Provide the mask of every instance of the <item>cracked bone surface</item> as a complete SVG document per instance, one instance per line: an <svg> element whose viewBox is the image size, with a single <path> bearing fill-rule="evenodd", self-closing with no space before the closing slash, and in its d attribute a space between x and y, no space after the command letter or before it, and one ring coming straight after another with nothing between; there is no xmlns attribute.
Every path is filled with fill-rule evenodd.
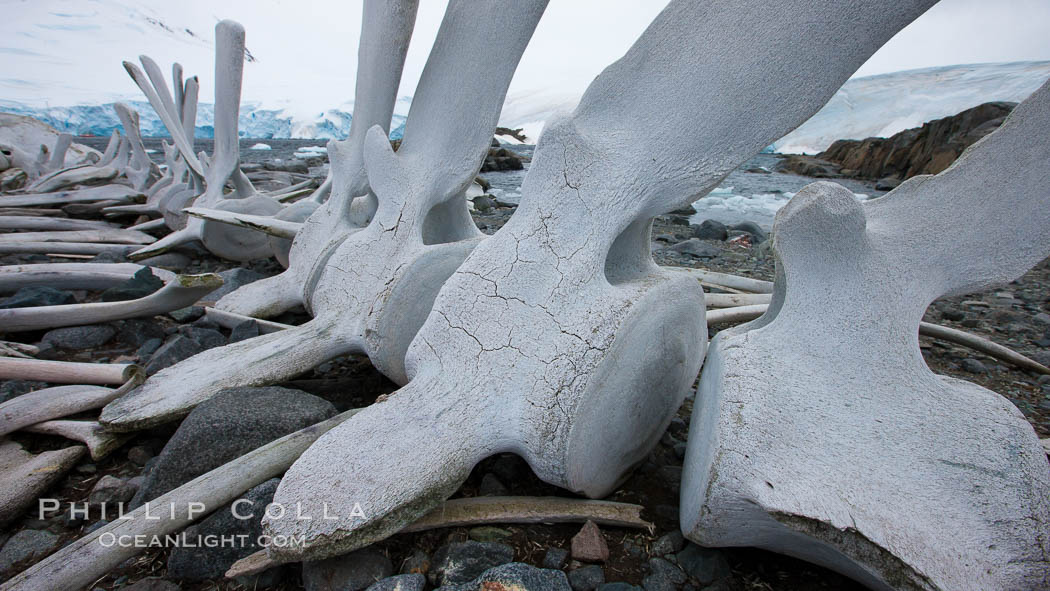
<svg viewBox="0 0 1050 591"><path fill-rule="evenodd" d="M329 257L347 237L367 225L375 210L375 198L370 196L364 158L364 144L368 130L377 125L388 131L417 10L417 1L370 1L364 2L354 104L355 112L347 139L327 143L331 165L329 177L315 195L331 194L303 222L301 230L296 233L289 252L287 270L277 276L248 284L223 297L215 307L228 312L264 318L275 316L299 304L309 307L310 296L324 270Z"/></svg>
<svg viewBox="0 0 1050 591"><path fill-rule="evenodd" d="M483 237L469 216L462 194L481 165L516 65L547 2L543 0L516 3L512 6L482 5L466 0L451 2L416 91L399 151L394 153L384 130L374 125L367 134L365 156L370 184L379 204L369 225L346 238L324 262L324 269L308 302L315 319L299 327L212 349L158 372L137 390L105 407L100 420L113 430L137 429L182 415L223 388L239 385L262 385L289 378L334 357L351 352L367 354L375 367L397 383L405 383L404 355L442 285ZM474 60L482 43L492 62ZM474 92L461 92L469 84Z"/></svg>
<svg viewBox="0 0 1050 591"><path fill-rule="evenodd" d="M1050 160L1050 85L1045 85L1015 109L999 129L968 149L951 167L939 175L914 177L879 199L858 203L846 188L827 182L806 186L778 213L774 228L778 273L773 301L764 317L719 334L712 345L694 408L682 489L682 529L693 541L711 546L758 546L820 563L876 589L1039 589L1050 587L1050 477L1037 435L1019 411L1002 396L969 382L934 374L923 362L915 330L928 304L942 295L968 293L1012 281L1050 254L1050 194L1046 182Z"/></svg>
<svg viewBox="0 0 1050 591"><path fill-rule="evenodd" d="M480 244L444 286L405 358L409 385L323 436L286 472L273 501L312 510L326 505L339 520L304 522L285 517L263 518L266 534L303 536L297 548L269 548L280 559L316 559L343 553L386 537L456 491L477 461L499 451L521 455L542 480L593 497L608 495L659 439L697 376L706 343L703 294L695 277L655 266L649 251L652 216L677 208L712 189L740 163L811 116L884 41L922 12L922 8L901 8L889 1L816 8L800 0L775 4L732 1L698 2L673 0L622 59L597 76L570 118L548 122L525 180L517 213L495 234ZM755 20L776 31L776 35L752 35ZM366 517L347 517L358 502Z"/></svg>

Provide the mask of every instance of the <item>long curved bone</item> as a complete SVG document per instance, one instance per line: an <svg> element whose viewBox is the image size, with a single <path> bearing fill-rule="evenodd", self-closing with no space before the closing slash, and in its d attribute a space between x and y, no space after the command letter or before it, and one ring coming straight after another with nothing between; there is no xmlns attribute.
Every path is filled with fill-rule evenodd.
<svg viewBox="0 0 1050 591"><path fill-rule="evenodd" d="M8 195L0 197L0 207L28 207L54 205L62 206L72 203L80 203L106 201L114 201L131 202L144 200L145 196L142 192L123 185L106 185L69 191L59 191L47 193Z"/></svg>
<svg viewBox="0 0 1050 591"><path fill-rule="evenodd" d="M218 302L217 308L234 313L263 318L275 316L299 304L306 304L331 254L351 234L360 230L370 221L375 209L375 198L368 196L369 188L364 159L364 143L368 130L376 124L388 133L406 55L416 16L417 0L394 2L364 1L354 104L355 112L347 139L327 143L331 166L328 179L317 191L312 201L324 201L303 221L304 229L296 234L289 251L286 271L276 276L251 283L231 292Z"/></svg>
<svg viewBox="0 0 1050 591"><path fill-rule="evenodd" d="M242 228L260 231L268 235L288 239L294 239L298 231L303 227L303 223L286 221L273 217L231 212L205 208L192 207L185 209L186 213L191 216L236 226Z"/></svg>
<svg viewBox="0 0 1050 591"><path fill-rule="evenodd" d="M28 216L0 216L0 230L27 230L48 231L81 230L120 229L118 225L107 222L94 220L85 220L56 217Z"/></svg>
<svg viewBox="0 0 1050 591"><path fill-rule="evenodd" d="M105 252L124 256L138 249L138 245L129 245L98 243L35 242L34 242L0 242L0 254L28 254L37 253L61 255L65 254L80 255L95 255Z"/></svg>
<svg viewBox="0 0 1050 591"><path fill-rule="evenodd" d="M72 385L47 388L27 393L0 404L0 435L5 435L36 424L72 415L77 413L102 407L110 401L126 392L142 380L138 380L130 386L116 389L87 385Z"/></svg>
<svg viewBox="0 0 1050 591"><path fill-rule="evenodd" d="M34 242L38 243L49 242L99 243L122 244L148 244L153 242L157 239L145 233L132 230L116 229L90 229L88 230L78 230L47 232L31 232L0 234L0 244L4 244L20 242Z"/></svg>
<svg viewBox="0 0 1050 591"><path fill-rule="evenodd" d="M34 455L22 449L21 445L13 441L3 440L0 444L0 478L5 484L0 489L0 524L5 524L17 517L44 492L65 474L85 452L85 446L77 446L51 451L47 451Z"/></svg>
<svg viewBox="0 0 1050 591"><path fill-rule="evenodd" d="M105 431L96 421L68 420L53 420L26 427L24 431L41 434L56 435L84 443L87 447L93 461L99 461L107 456L126 442L130 437Z"/></svg>
<svg viewBox="0 0 1050 591"><path fill-rule="evenodd" d="M971 147L940 175L915 177L879 199L858 203L847 189L832 183L812 183L797 194L776 216L774 246L779 265L774 299L764 317L716 337L698 392L685 463L681 513L683 532L701 545L758 546L820 563L876 589L1032 589L1050 587L1050 479L1046 459L1031 425L1008 400L975 384L933 374L921 358L916 327L930 302L942 295L985 289L1015 279L1050 254L1050 194L1046 182L1050 173L1050 84L1046 84L1013 111L999 129ZM995 226L974 231L978 222Z"/></svg>
<svg viewBox="0 0 1050 591"><path fill-rule="evenodd" d="M27 359L16 359L0 357L0 379L9 380L15 379L41 381L53 383L106 384L123 384L133 379L139 368L132 364L99 364Z"/></svg>
<svg viewBox="0 0 1050 591"><path fill-rule="evenodd" d="M215 274L179 275L165 284L160 290L141 298L125 301L59 305L0 310L0 324L6 332L12 332L91 324L161 314L192 305L202 297L222 285L222 278Z"/></svg>
<svg viewBox="0 0 1050 591"><path fill-rule="evenodd" d="M121 284L132 278L138 272L147 267L130 263L47 263L39 264L0 266L0 293L16 291L22 287L33 286L44 286L62 289L104 290ZM173 280L176 275L172 272L161 268L150 267L152 274L166 282Z"/></svg>
<svg viewBox="0 0 1050 591"><path fill-rule="evenodd" d="M67 187L83 184L93 184L112 180L120 174L121 170L113 165L100 166L88 165L81 165L43 176L27 188L28 191L44 193L61 190Z"/></svg>
<svg viewBox="0 0 1050 591"><path fill-rule="evenodd" d="M291 377L336 356L352 352L367 354L377 369L396 382L405 382L404 354L429 310L437 291L483 236L473 223L461 197L485 155L511 77L547 1L514 2L512 7L457 0L451 2L416 92L399 152L394 153L384 130L377 126L369 130L365 155L369 180L379 204L371 224L346 238L324 264L324 270L308 301L315 318L302 326L204 352L157 373L139 389L105 407L100 421L113 430L138 429L156 422L177 418L222 389L238 385L260 385ZM489 53L486 62L472 61L477 49L476 43L483 43ZM460 90L469 83L475 88L468 98ZM485 72L485 64L497 64Z"/></svg>
<svg viewBox="0 0 1050 591"><path fill-rule="evenodd" d="M130 145L131 153L130 160L121 172L131 183L132 187L141 190L145 189L152 177L155 167L145 150L140 133L138 112L123 103L114 103L114 108L121 122Z"/></svg>
<svg viewBox="0 0 1050 591"><path fill-rule="evenodd" d="M524 183L518 211L502 229L480 244L444 286L406 356L410 384L321 437L284 475L273 502L343 512L358 502L366 516L325 522L264 517L266 534L304 536L296 548L269 548L278 559L315 559L346 552L390 535L456 491L477 461L496 452L512 451L527 460L540 479L594 498L608 495L659 439L694 380L704 354L703 294L695 278L656 267L649 251L652 218L714 188L738 164L812 115L877 47L923 11L891 0L817 7L799 0L769 5L726 0L701 3L675 0L666 7L625 56L597 77L570 118L548 123ZM753 35L764 24L776 34Z"/></svg>

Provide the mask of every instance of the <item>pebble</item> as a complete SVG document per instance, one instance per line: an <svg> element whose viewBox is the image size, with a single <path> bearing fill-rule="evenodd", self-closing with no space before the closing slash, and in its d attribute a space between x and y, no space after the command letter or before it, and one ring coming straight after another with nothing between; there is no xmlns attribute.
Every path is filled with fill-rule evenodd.
<svg viewBox="0 0 1050 591"><path fill-rule="evenodd" d="M613 582L611 583L605 583L599 586L596 591L644 591L642 587L623 582Z"/></svg>
<svg viewBox="0 0 1050 591"><path fill-rule="evenodd" d="M653 556L663 556L681 551L685 544L684 536L678 531L673 531L662 536L655 541L652 546L651 552Z"/></svg>
<svg viewBox="0 0 1050 591"><path fill-rule="evenodd" d="M568 573L568 577L569 583L573 591L593 591L604 582L605 578L604 573L601 567L596 565L592 565L576 569Z"/></svg>
<svg viewBox="0 0 1050 591"><path fill-rule="evenodd" d="M120 478L110 475L104 475L94 485L88 495L87 500L91 505L99 505L103 503L107 504L107 509L114 508L119 504L128 502L136 492L135 488Z"/></svg>
<svg viewBox="0 0 1050 591"><path fill-rule="evenodd" d="M468 591L489 590L496 591L504 589L518 591L571 591L571 587L566 576L562 571L537 568L523 563L514 563L506 564L489 569L471 581L459 584L451 584L440 587L434 591Z"/></svg>
<svg viewBox="0 0 1050 591"><path fill-rule="evenodd" d="M592 521L587 521L578 533L571 539L571 554L574 559L589 562L603 562L609 559L609 548L598 526Z"/></svg>
<svg viewBox="0 0 1050 591"><path fill-rule="evenodd" d="M184 326L178 327L178 333L193 340L198 343L203 350L226 345L226 339L224 335L217 330L195 326Z"/></svg>
<svg viewBox="0 0 1050 591"><path fill-rule="evenodd" d="M180 334L176 334L163 343L153 354L145 365L144 370L149 376L205 350L201 345L192 339Z"/></svg>
<svg viewBox="0 0 1050 591"><path fill-rule="evenodd" d="M987 367L981 362L975 359L967 358L961 361L960 365L962 369L968 372L978 374L988 373Z"/></svg>
<svg viewBox="0 0 1050 591"><path fill-rule="evenodd" d="M684 549L676 555L677 562L688 575L702 584L707 585L730 575L731 571L728 561L721 550L706 548L690 543Z"/></svg>
<svg viewBox="0 0 1050 591"><path fill-rule="evenodd" d="M418 574L425 575L429 572L431 564L430 559L427 553L421 550L417 550L402 563L400 572L403 574Z"/></svg>
<svg viewBox="0 0 1050 591"><path fill-rule="evenodd" d="M494 567L512 562L514 555L513 548L504 544L469 541L447 544L438 549L433 558L431 571L428 576L434 585L445 585L466 583Z"/></svg>
<svg viewBox="0 0 1050 591"><path fill-rule="evenodd" d="M483 477L479 487L479 496L504 496L508 494L508 490L498 478L498 477L491 473L486 473Z"/></svg>
<svg viewBox="0 0 1050 591"><path fill-rule="evenodd" d="M31 558L42 558L55 549L59 543L59 537L45 530L26 529L13 534L0 551L0 575L15 565Z"/></svg>
<svg viewBox="0 0 1050 591"><path fill-rule="evenodd" d="M728 238L728 231L726 226L720 222L708 219L703 221L699 226L691 226L693 233L693 237L700 240L718 240L723 241Z"/></svg>
<svg viewBox="0 0 1050 591"><path fill-rule="evenodd" d="M127 456L130 461L140 466L144 466L155 456L147 447L141 446L133 446L127 451Z"/></svg>
<svg viewBox="0 0 1050 591"><path fill-rule="evenodd" d="M722 254L722 250L716 246L695 238L693 238L669 247L670 250L699 259L710 259L718 257Z"/></svg>
<svg viewBox="0 0 1050 591"><path fill-rule="evenodd" d="M377 582L390 576L393 572L393 567L388 557L374 548L368 547L347 554L318 561L303 563L302 576L303 585L306 591L362 591Z"/></svg>
<svg viewBox="0 0 1050 591"><path fill-rule="evenodd" d="M549 548L545 554L542 563L543 568L550 569L562 569L565 565L569 557L569 553L567 550L560 548Z"/></svg>
<svg viewBox="0 0 1050 591"><path fill-rule="evenodd" d="M191 306L168 312L168 315L177 322L182 323L191 322L199 318L205 314L205 309L200 306Z"/></svg>
<svg viewBox="0 0 1050 591"><path fill-rule="evenodd" d="M402 574L380 580L368 587L366 591L423 591L425 587L426 579L423 575L417 574Z"/></svg>
<svg viewBox="0 0 1050 591"><path fill-rule="evenodd" d="M42 341L62 349L73 350L96 348L110 341L116 333L116 329L109 325L88 325L84 326L63 327L51 330L43 335Z"/></svg>
<svg viewBox="0 0 1050 591"><path fill-rule="evenodd" d="M253 320L247 320L236 325L231 329L231 333L227 343L231 344L259 336L259 326L257 322Z"/></svg>

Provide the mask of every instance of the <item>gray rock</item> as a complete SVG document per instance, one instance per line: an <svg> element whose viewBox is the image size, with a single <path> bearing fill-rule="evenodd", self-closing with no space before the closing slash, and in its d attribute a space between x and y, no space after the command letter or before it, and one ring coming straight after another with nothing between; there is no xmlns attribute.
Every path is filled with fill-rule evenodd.
<svg viewBox="0 0 1050 591"><path fill-rule="evenodd" d="M126 257L120 254L112 252L100 252L91 259L87 260L88 263L118 263L127 261Z"/></svg>
<svg viewBox="0 0 1050 591"><path fill-rule="evenodd" d="M609 556L609 549L601 531L593 521L587 521L580 530L571 540L571 554L574 559L590 562L605 562Z"/></svg>
<svg viewBox="0 0 1050 591"><path fill-rule="evenodd" d="M47 387L47 383L38 381L20 380L5 380L0 383L0 404L23 394L39 389Z"/></svg>
<svg viewBox="0 0 1050 591"><path fill-rule="evenodd" d="M109 325L89 325L85 326L64 327L51 330L44 334L41 341L49 343L58 348L70 350L78 350L99 347L112 339L116 333L116 329Z"/></svg>
<svg viewBox="0 0 1050 591"><path fill-rule="evenodd" d="M676 555L677 562L688 575L702 584L706 585L730 575L731 571L728 561L720 550L701 547L690 542L684 550Z"/></svg>
<svg viewBox="0 0 1050 591"><path fill-rule="evenodd" d="M119 504L128 502L132 498L136 491L135 487L129 484L120 478L110 475L104 475L94 485L88 495L87 501L93 505L99 505L106 502L108 514L110 509L115 509Z"/></svg>
<svg viewBox="0 0 1050 591"><path fill-rule="evenodd" d="M366 591L423 591L426 583L426 578L420 574L402 574L383 579L369 586Z"/></svg>
<svg viewBox="0 0 1050 591"><path fill-rule="evenodd" d="M891 191L900 185L901 181L898 177L885 177L875 182L875 189L879 191Z"/></svg>
<svg viewBox="0 0 1050 591"><path fill-rule="evenodd" d="M696 258L707 259L717 258L721 253L721 249L713 245L695 238L670 246L670 250Z"/></svg>
<svg viewBox="0 0 1050 591"><path fill-rule="evenodd" d="M693 230L693 237L702 240L726 240L728 236L727 227L720 222L708 219L703 221L699 226L692 226Z"/></svg>
<svg viewBox="0 0 1050 591"><path fill-rule="evenodd" d="M986 366L978 360L970 358L966 358L961 361L961 365L962 369L968 372L978 374L986 373L988 371Z"/></svg>
<svg viewBox="0 0 1050 591"><path fill-rule="evenodd" d="M662 558L651 558L648 562L651 576L655 576L669 581L675 586L680 585L686 582L688 576L678 566Z"/></svg>
<svg viewBox="0 0 1050 591"><path fill-rule="evenodd" d="M112 323L117 330L116 339L120 342L132 346L140 347L148 341L155 339L160 339L162 343L165 336L164 328L157 322L153 320L139 319L128 319Z"/></svg>
<svg viewBox="0 0 1050 591"><path fill-rule="evenodd" d="M168 315L179 323L185 323L194 321L204 315L205 309L200 306L192 306L183 308L168 312Z"/></svg>
<svg viewBox="0 0 1050 591"><path fill-rule="evenodd" d="M143 446L134 446L127 451L127 456L130 461L140 466L145 466L155 455L147 448Z"/></svg>
<svg viewBox="0 0 1050 591"><path fill-rule="evenodd" d="M180 271L190 265L192 261L187 255L172 252L151 257L138 261L139 264L176 271Z"/></svg>
<svg viewBox="0 0 1050 591"><path fill-rule="evenodd" d="M565 565L569 557L569 553L567 550L560 548L549 548L545 554L542 563L543 568L550 569L562 569Z"/></svg>
<svg viewBox="0 0 1050 591"><path fill-rule="evenodd" d="M592 565L576 569L568 573L568 580L573 591L593 591L605 581L604 573L601 567L596 565Z"/></svg>
<svg viewBox="0 0 1050 591"><path fill-rule="evenodd" d="M965 312L954 308L945 308L941 310L941 316L944 320L953 321L962 321L965 317Z"/></svg>
<svg viewBox="0 0 1050 591"><path fill-rule="evenodd" d="M392 574L393 568L389 558L375 549L368 547L351 553L319 561L303 563L302 579L305 591L361 591Z"/></svg>
<svg viewBox="0 0 1050 591"><path fill-rule="evenodd" d="M30 559L41 559L55 549L59 543L59 537L45 530L26 529L18 532L11 536L0 551L0 575L10 570L14 566Z"/></svg>
<svg viewBox="0 0 1050 591"><path fill-rule="evenodd" d="M228 340L228 343L234 343L259 336L259 327L257 322L253 320L247 320L234 326L231 330L231 334Z"/></svg>
<svg viewBox="0 0 1050 591"><path fill-rule="evenodd" d="M509 492L503 484L493 473L486 473L483 477L479 487L479 496L504 496Z"/></svg>
<svg viewBox="0 0 1050 591"><path fill-rule="evenodd" d="M403 561L400 571L403 574L420 574L425 575L429 572L431 564L429 556L427 553L421 550L417 550Z"/></svg>
<svg viewBox="0 0 1050 591"><path fill-rule="evenodd" d="M623 582L613 582L611 583L604 583L597 588L597 591L644 591L642 587Z"/></svg>
<svg viewBox="0 0 1050 591"><path fill-rule="evenodd" d="M205 350L197 341L183 335L177 334L171 337L154 352L144 367L146 374L151 375Z"/></svg>
<svg viewBox="0 0 1050 591"><path fill-rule="evenodd" d="M145 501L153 499L217 467L273 440L326 419L337 413L330 402L301 391L277 387L250 388L250 387L227 389L196 407L183 421L157 458L156 463L132 503L135 508Z"/></svg>
<svg viewBox="0 0 1050 591"><path fill-rule="evenodd" d="M757 244L765 241L768 237L767 233L757 224L753 222L744 222L728 226L728 230L734 230L751 234L754 238L753 242Z"/></svg>
<svg viewBox="0 0 1050 591"><path fill-rule="evenodd" d="M264 278L264 275L252 270L238 267L238 268L230 269L219 273L223 280L223 285L203 297L202 300L212 302L217 301L222 297L243 286Z"/></svg>
<svg viewBox="0 0 1050 591"><path fill-rule="evenodd" d="M165 341L161 338L151 338L146 341L137 349L136 354L140 360L143 359L147 359L157 351Z"/></svg>
<svg viewBox="0 0 1050 591"><path fill-rule="evenodd" d="M139 581L129 586L121 588L121 591L181 591L181 587L177 583L154 577L150 577Z"/></svg>
<svg viewBox="0 0 1050 591"><path fill-rule="evenodd" d="M482 212L487 212L495 207L495 203L493 199L486 195L482 195L473 199L473 203L476 210Z"/></svg>
<svg viewBox="0 0 1050 591"><path fill-rule="evenodd" d="M0 302L0 309L6 309L42 306L72 304L77 301L71 292L42 286L22 287L12 295Z"/></svg>
<svg viewBox="0 0 1050 591"><path fill-rule="evenodd" d="M199 344L203 350L225 345L227 340L220 331L209 328L204 328L196 326L179 326L178 333L191 339Z"/></svg>
<svg viewBox="0 0 1050 591"><path fill-rule="evenodd" d="M663 556L681 551L685 544L684 538L680 531L673 531L659 538L653 543L651 551L654 556Z"/></svg>
<svg viewBox="0 0 1050 591"><path fill-rule="evenodd" d="M152 294L164 286L164 281L155 276L149 267L144 267L135 273L132 278L119 285L104 290L101 295L102 301L123 301L141 298Z"/></svg>
<svg viewBox="0 0 1050 591"><path fill-rule="evenodd" d="M1033 319L1036 323L1043 324L1050 324L1050 315L1044 312L1040 312L1033 317Z"/></svg>
<svg viewBox="0 0 1050 591"><path fill-rule="evenodd" d="M513 548L505 544L468 541L448 544L439 548L433 558L431 571L429 575L431 582L436 585L445 585L467 583L493 567L512 562L514 557Z"/></svg>
<svg viewBox="0 0 1050 591"><path fill-rule="evenodd" d="M167 576L187 581L203 581L209 579L221 579L234 562L249 555L258 550L257 539L262 533L261 521L266 507L272 500L280 479L274 478L251 489L239 499L213 513L201 522L186 529L182 536L191 543L171 549L167 565ZM205 547L205 540L215 539L219 536L231 536L235 544L215 547ZM245 520L239 517L251 516Z"/></svg>
<svg viewBox="0 0 1050 591"><path fill-rule="evenodd" d="M516 591L572 591L565 573L555 570L540 569L523 563L509 563L489 569L470 582L441 586L436 591L477 591L481 589L512 589Z"/></svg>

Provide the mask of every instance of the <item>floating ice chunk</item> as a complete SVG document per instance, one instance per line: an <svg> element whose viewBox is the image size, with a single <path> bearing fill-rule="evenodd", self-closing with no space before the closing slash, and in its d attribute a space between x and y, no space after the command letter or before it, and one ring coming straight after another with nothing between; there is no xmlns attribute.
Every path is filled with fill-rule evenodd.
<svg viewBox="0 0 1050 591"><path fill-rule="evenodd" d="M272 149L270 145L263 143L257 143L255 144L248 149L250 150L270 150Z"/></svg>

